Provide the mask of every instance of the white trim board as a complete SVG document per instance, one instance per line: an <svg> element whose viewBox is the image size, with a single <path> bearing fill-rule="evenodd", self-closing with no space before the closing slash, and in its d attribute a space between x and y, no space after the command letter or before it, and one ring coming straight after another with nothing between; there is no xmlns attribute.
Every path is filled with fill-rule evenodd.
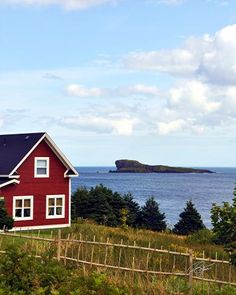
<svg viewBox="0 0 236 295"><path fill-rule="evenodd" d="M13 184L18 184L21 182L18 180L12 179L4 183L0 184L0 188L1 188L8 185Z"/></svg>

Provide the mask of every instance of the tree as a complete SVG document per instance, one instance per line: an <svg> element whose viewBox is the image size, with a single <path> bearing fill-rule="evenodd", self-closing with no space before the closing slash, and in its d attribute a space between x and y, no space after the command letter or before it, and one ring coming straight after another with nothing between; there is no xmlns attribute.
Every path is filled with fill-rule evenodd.
<svg viewBox="0 0 236 295"><path fill-rule="evenodd" d="M128 226L137 227L140 225L141 212L140 207L138 203L134 201L133 197L131 193L130 193L123 195L123 199L125 203L125 207L128 211L127 216L127 224Z"/></svg>
<svg viewBox="0 0 236 295"><path fill-rule="evenodd" d="M201 218L201 216L196 209L193 204L192 201L187 201L186 206L184 209L184 211L179 215L180 219L179 220L175 225L173 231L174 233L182 235L187 235L195 232L205 228L205 227Z"/></svg>
<svg viewBox="0 0 236 295"><path fill-rule="evenodd" d="M4 199L1 199L0 197L0 230L7 229L11 229L13 227L14 221L12 217L8 215L7 211L5 207Z"/></svg>
<svg viewBox="0 0 236 295"><path fill-rule="evenodd" d="M116 192L114 192L101 184L95 187L90 189L89 191L85 188L80 188L74 193L72 197L73 203L72 209L74 218L80 217L92 219L98 223L110 226L119 226L121 223L121 211L125 206L125 202L120 194Z"/></svg>
<svg viewBox="0 0 236 295"><path fill-rule="evenodd" d="M75 220L76 220L77 217L84 217L85 214L84 210L87 206L89 197L89 192L85 187L81 187L73 194L72 199L71 209L72 213L72 219Z"/></svg>
<svg viewBox="0 0 236 295"><path fill-rule="evenodd" d="M160 212L158 203L154 200L154 197L150 197L142 208L141 213L141 223L144 228L149 229L155 231L162 231L166 229L165 214Z"/></svg>
<svg viewBox="0 0 236 295"><path fill-rule="evenodd" d="M211 218L213 227L213 231L215 236L214 239L216 243L225 244L229 243L234 242L236 241L236 189L235 187L233 201L231 206L228 202L223 202L223 206L222 207L216 204L213 204L211 211Z"/></svg>

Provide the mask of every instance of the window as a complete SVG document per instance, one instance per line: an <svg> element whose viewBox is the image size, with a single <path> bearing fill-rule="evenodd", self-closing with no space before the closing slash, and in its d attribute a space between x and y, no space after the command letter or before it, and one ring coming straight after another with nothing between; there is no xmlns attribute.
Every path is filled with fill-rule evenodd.
<svg viewBox="0 0 236 295"><path fill-rule="evenodd" d="M47 219L54 218L64 218L65 216L65 195L48 195L46 199L47 204L46 207L46 217Z"/></svg>
<svg viewBox="0 0 236 295"><path fill-rule="evenodd" d="M33 218L33 196L16 196L18 197L13 197L13 217L16 221L19 220L32 220Z"/></svg>
<svg viewBox="0 0 236 295"><path fill-rule="evenodd" d="M49 177L49 158L47 157L36 157L35 160L35 171L34 176L37 177Z"/></svg>

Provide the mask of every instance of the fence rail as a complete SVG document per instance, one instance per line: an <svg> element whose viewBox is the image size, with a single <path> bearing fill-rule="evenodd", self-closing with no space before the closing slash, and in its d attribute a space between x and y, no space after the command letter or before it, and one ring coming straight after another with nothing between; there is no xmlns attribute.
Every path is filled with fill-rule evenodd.
<svg viewBox="0 0 236 295"><path fill-rule="evenodd" d="M135 241L133 245L124 244L122 239L120 243L111 243L108 238L106 242L96 241L95 236L92 241L83 239L81 234L78 240L69 234L66 239L61 237L61 230L58 230L58 234L55 238L51 237L40 237L40 231L37 236L32 235L9 233L0 233L0 254L6 253L2 247L3 238L22 239L26 240L31 244L31 248L35 249L35 256L40 256L40 251L43 251L47 245L52 244L56 247L55 259L63 261L65 264L69 262L77 264L81 264L84 266L109 269L113 270L137 273L149 275L170 276L177 276L187 278L191 293L193 280L211 283L215 283L225 285L230 285L236 287L236 270L229 261L204 257L195 257L192 250L187 253L153 248L149 247L142 247L137 245Z"/></svg>

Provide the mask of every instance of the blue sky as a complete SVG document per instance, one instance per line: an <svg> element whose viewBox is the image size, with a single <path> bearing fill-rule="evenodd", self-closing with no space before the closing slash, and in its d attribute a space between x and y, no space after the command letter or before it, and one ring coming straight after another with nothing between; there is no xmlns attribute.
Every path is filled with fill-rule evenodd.
<svg viewBox="0 0 236 295"><path fill-rule="evenodd" d="M136 159L149 164L163 164L189 166L236 166L236 1L223 0L63 0L0 0L0 133L47 131L76 166L113 165L116 159L125 158Z"/></svg>

